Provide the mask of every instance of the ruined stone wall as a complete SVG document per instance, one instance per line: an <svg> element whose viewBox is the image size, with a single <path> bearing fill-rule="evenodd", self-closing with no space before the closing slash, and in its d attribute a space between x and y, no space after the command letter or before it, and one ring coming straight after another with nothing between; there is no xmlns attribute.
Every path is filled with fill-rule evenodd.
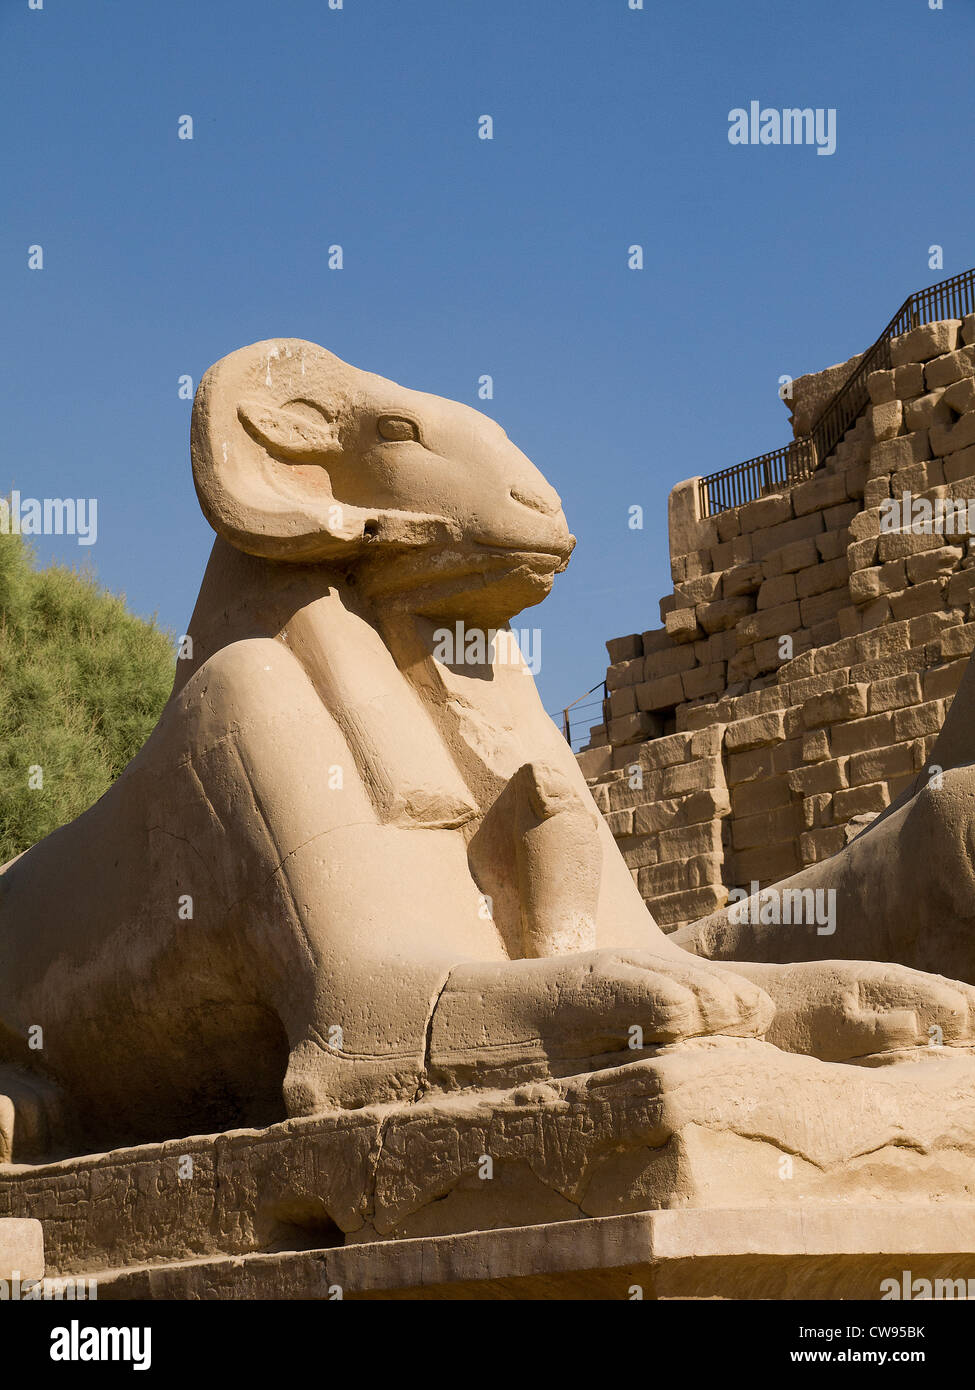
<svg viewBox="0 0 975 1390"><path fill-rule="evenodd" d="M889 498L975 499L975 316L917 328L892 342L893 369L869 377L871 404L822 468L804 483L707 518L699 516L697 479L677 485L670 497L671 557L674 591L660 602L662 628L608 641L606 723L596 728L580 762L645 899L662 926L673 928L723 905L731 887L770 883L838 851L858 829L926 771L928 754L975 642L975 546L968 535L888 530L883 504ZM794 421L805 428L805 404L824 388L819 374L795 382Z"/></svg>

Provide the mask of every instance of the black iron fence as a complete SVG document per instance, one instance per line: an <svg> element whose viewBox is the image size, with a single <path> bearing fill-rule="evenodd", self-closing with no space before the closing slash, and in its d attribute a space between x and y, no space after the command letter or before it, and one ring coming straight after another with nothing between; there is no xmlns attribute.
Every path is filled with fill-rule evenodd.
<svg viewBox="0 0 975 1390"><path fill-rule="evenodd" d="M588 742L590 727L603 721L604 709L604 701L608 698L605 680L602 680L559 712L563 735L574 751L578 751L574 744L581 746L584 742ZM601 691L600 699L590 701L589 697L597 691ZM599 710L599 718L591 717L595 710ZM573 731L573 719L575 723L575 731Z"/></svg>
<svg viewBox="0 0 975 1390"><path fill-rule="evenodd" d="M771 492L779 491L784 486L811 476L816 467L815 456L810 439L799 439L775 451L716 472L700 480L702 501L702 515L709 515L738 505Z"/></svg>
<svg viewBox="0 0 975 1390"><path fill-rule="evenodd" d="M699 480L699 503L702 517L710 516L808 478L829 457L868 404L867 378L873 371L890 369L890 340L922 324L949 318L960 318L975 311L975 267L910 295L813 423L809 434L782 448L707 475Z"/></svg>

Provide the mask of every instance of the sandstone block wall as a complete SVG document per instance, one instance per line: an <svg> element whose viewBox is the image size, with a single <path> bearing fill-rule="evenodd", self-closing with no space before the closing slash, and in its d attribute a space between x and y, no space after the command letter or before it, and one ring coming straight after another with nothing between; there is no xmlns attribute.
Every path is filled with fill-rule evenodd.
<svg viewBox="0 0 975 1390"><path fill-rule="evenodd" d="M871 403L824 465L810 480L704 519L697 514L697 479L678 485L670 499L673 592L660 602L661 628L608 641L606 718L578 758L646 901L662 926L675 927L723 905L731 887L773 882L840 849L858 829L926 771L928 754L975 642L975 545L971 536L882 529L882 503L892 497L975 499L975 315L916 328L892 342L892 368L868 378ZM803 422L808 401L824 391L818 374L795 382L794 421Z"/></svg>

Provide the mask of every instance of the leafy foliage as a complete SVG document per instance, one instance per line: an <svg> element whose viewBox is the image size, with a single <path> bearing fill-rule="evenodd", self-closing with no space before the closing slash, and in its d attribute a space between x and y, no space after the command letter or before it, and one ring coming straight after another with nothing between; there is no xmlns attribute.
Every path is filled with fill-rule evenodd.
<svg viewBox="0 0 975 1390"><path fill-rule="evenodd" d="M18 534L0 534L0 865L88 808L110 785L147 739L170 692L176 659L171 635L127 611L124 599L102 589L90 574L58 565L38 569L30 547ZM41 768L42 788L29 787L30 769Z"/></svg>

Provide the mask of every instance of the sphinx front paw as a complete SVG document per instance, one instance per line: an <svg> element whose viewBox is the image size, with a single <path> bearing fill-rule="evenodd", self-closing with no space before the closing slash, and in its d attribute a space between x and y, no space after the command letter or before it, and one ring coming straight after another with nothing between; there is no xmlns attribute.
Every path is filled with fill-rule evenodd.
<svg viewBox="0 0 975 1390"><path fill-rule="evenodd" d="M762 1037L775 1012L771 998L755 983L675 951L607 950L550 958L461 965L453 970L435 1008L430 1029L430 1070L435 1084L451 1089L466 1085L510 1085L532 1076L544 1076L639 1059L643 1049L703 1036Z"/></svg>
<svg viewBox="0 0 975 1390"><path fill-rule="evenodd" d="M856 1061L908 1049L933 1046L966 1047L975 1044L975 986L894 964L865 961L834 960L806 962L788 965L737 963L731 968L742 971L765 989L775 1002L776 1012L766 1039L785 1051L805 1053L830 1062Z"/></svg>

